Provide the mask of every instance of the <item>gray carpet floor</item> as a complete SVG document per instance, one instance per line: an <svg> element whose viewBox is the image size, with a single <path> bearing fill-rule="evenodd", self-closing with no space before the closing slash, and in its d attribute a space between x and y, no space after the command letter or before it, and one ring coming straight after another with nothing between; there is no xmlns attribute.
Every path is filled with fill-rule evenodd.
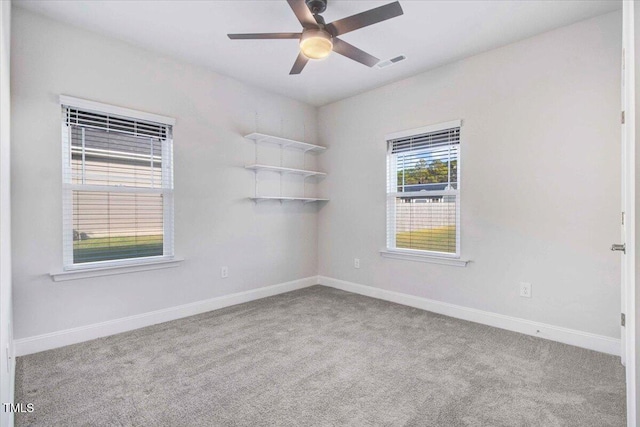
<svg viewBox="0 0 640 427"><path fill-rule="evenodd" d="M84 343L22 357L17 359L16 402L34 403L34 413L17 414L16 425L59 426L538 426L625 426L624 369L616 357L414 309L321 286L313 287Z"/></svg>

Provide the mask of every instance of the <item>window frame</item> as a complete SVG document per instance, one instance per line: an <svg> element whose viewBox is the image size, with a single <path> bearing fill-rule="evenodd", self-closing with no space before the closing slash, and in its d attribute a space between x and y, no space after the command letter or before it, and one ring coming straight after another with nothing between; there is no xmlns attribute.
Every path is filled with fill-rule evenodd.
<svg viewBox="0 0 640 427"><path fill-rule="evenodd" d="M455 120L393 133L384 136L387 145L386 156L386 181L387 185L386 192L386 249L381 251L382 255L391 258L402 258L411 260L438 263L444 263L439 261L452 260L451 265L467 266L468 261L461 261L461 194L462 148L463 137L462 120ZM457 170L457 190L441 190L398 193L400 192L390 190L397 189L397 183L392 180L397 178L396 167L393 161L396 157L391 153L392 147L391 141L434 132L441 131L453 128L460 128L460 133L458 147ZM390 204L395 205L395 199L400 195L409 197L416 196L424 196L435 193L439 195L446 195L455 196L456 202L455 224L456 228L456 249L455 253L417 249L401 248L396 247L396 232L395 209L391 209Z"/></svg>
<svg viewBox="0 0 640 427"><path fill-rule="evenodd" d="M62 159L62 191L63 271L67 272L95 270L106 270L121 267L131 267L149 265L158 265L175 260L174 247L174 202L173 129L175 125L175 119L173 118L68 96L60 94ZM160 187L160 192L163 196L163 255L142 257L79 263L74 263L73 256L73 215L65 214L66 211L73 210L73 191L84 184L74 184L69 180L72 175L71 152L72 141L70 135L69 128L66 123L66 108L72 108L84 111L123 117L123 118L150 122L168 126L168 132L166 140L167 150L163 149L163 155L168 157L167 186ZM149 192L143 188L136 192L134 187L127 192L134 194ZM111 191L109 187L117 190L118 186L106 186L102 191ZM95 190L96 185L85 185L90 190Z"/></svg>

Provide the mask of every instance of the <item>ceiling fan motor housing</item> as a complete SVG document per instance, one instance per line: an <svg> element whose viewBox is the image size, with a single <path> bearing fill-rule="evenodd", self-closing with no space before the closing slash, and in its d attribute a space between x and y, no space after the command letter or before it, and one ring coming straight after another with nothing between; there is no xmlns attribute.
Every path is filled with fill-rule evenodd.
<svg viewBox="0 0 640 427"><path fill-rule="evenodd" d="M312 59L321 59L327 56L333 50L333 44L331 35L326 31L322 29L305 29L300 39L300 46L301 50L306 57Z"/></svg>
<svg viewBox="0 0 640 427"><path fill-rule="evenodd" d="M327 5L327 0L305 0L306 5L309 9L314 15L323 13L326 9Z"/></svg>

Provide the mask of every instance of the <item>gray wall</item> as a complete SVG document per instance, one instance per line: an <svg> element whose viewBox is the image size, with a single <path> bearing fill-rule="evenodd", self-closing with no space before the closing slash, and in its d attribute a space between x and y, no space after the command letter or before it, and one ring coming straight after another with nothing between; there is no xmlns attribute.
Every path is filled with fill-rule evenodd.
<svg viewBox="0 0 640 427"><path fill-rule="evenodd" d="M619 239L620 197L620 80L621 12L616 12L549 32L320 108L319 115L320 142L329 148L319 163L328 174L320 189L331 201L319 214L319 273L324 276L611 337L619 337L620 289L620 257L607 249ZM465 268L383 258L378 251L385 247L385 134L453 120L463 119L461 151L461 256L473 261ZM532 299L518 297L520 281L532 282ZM360 258L361 269L353 269L355 257Z"/></svg>
<svg viewBox="0 0 640 427"><path fill-rule="evenodd" d="M0 374L0 402L13 402L13 361L6 360L7 354L6 349L13 354L12 331L12 308L11 249L11 229L10 216L11 212L10 183L10 83L9 77L11 5L11 1L2 1L0 5L0 208L0 349L1 353ZM0 409L0 426L9 426L12 419L12 414Z"/></svg>
<svg viewBox="0 0 640 427"><path fill-rule="evenodd" d="M619 86L620 12L602 16L460 61L316 110L312 107L253 88L215 73L17 9L14 18L13 56L13 245L15 332L17 339L109 320L309 276L321 275L612 337L619 337L619 257L607 249L619 236ZM187 259L180 268L57 283L53 283L47 275L62 268L59 97L60 93L175 117L176 254ZM473 261L463 268L381 258L378 252L385 244L385 134L445 121L463 118L461 181L462 203L462 256ZM253 161L253 146L240 135L257 130L323 144L331 149L305 163L293 153L285 160L291 167L317 167L330 173L320 184L321 193L332 200L323 207L293 204L252 204L243 198L254 193L253 175L240 166ZM517 295L520 280L533 283L533 298L524 300ZM279 191L279 179L267 176L260 188L264 193ZM259 153L263 162L278 162L278 154L265 149ZM301 190L296 182L284 181L285 188L298 195ZM230 278L219 279L219 266L229 265ZM361 269L353 269L354 257L361 258Z"/></svg>
<svg viewBox="0 0 640 427"><path fill-rule="evenodd" d="M114 319L311 276L317 275L317 209L315 205L265 203L257 206L245 199L254 192L254 174L241 166L254 160L254 147L241 136L257 129L263 132L316 142L316 108L265 92L195 66L189 65L89 32L70 27L19 9L14 9L12 60L13 155L12 161L15 338L22 338ZM62 224L60 108L57 98L62 94L174 117L177 121L174 131L175 185L175 255L186 258L184 264L177 268L55 283L49 277L49 272L62 270ZM260 154L265 162L280 158L266 148ZM220 279L220 266L229 266L229 279ZM290 153L292 167L300 166L294 152Z"/></svg>

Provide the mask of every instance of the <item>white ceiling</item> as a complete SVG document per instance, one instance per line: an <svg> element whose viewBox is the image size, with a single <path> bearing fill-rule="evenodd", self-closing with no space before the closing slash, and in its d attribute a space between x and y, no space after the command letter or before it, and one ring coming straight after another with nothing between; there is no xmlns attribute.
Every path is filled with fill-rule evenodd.
<svg viewBox="0 0 640 427"><path fill-rule="evenodd" d="M405 15L343 35L344 40L383 60L403 54L409 59L385 69L369 68L334 53L322 61L310 61L301 75L291 77L288 73L298 53L297 40L228 40L226 33L263 32L299 32L301 27L285 0L227 1L57 1L18 0L15 4L24 8L76 26L88 29L196 64L256 86L315 105L324 105L459 59L504 45L559 27L621 8L621 0L548 1L498 0L439 1L400 0ZM391 2L358 0L347 1L329 0L327 11L323 14L326 23Z"/></svg>

